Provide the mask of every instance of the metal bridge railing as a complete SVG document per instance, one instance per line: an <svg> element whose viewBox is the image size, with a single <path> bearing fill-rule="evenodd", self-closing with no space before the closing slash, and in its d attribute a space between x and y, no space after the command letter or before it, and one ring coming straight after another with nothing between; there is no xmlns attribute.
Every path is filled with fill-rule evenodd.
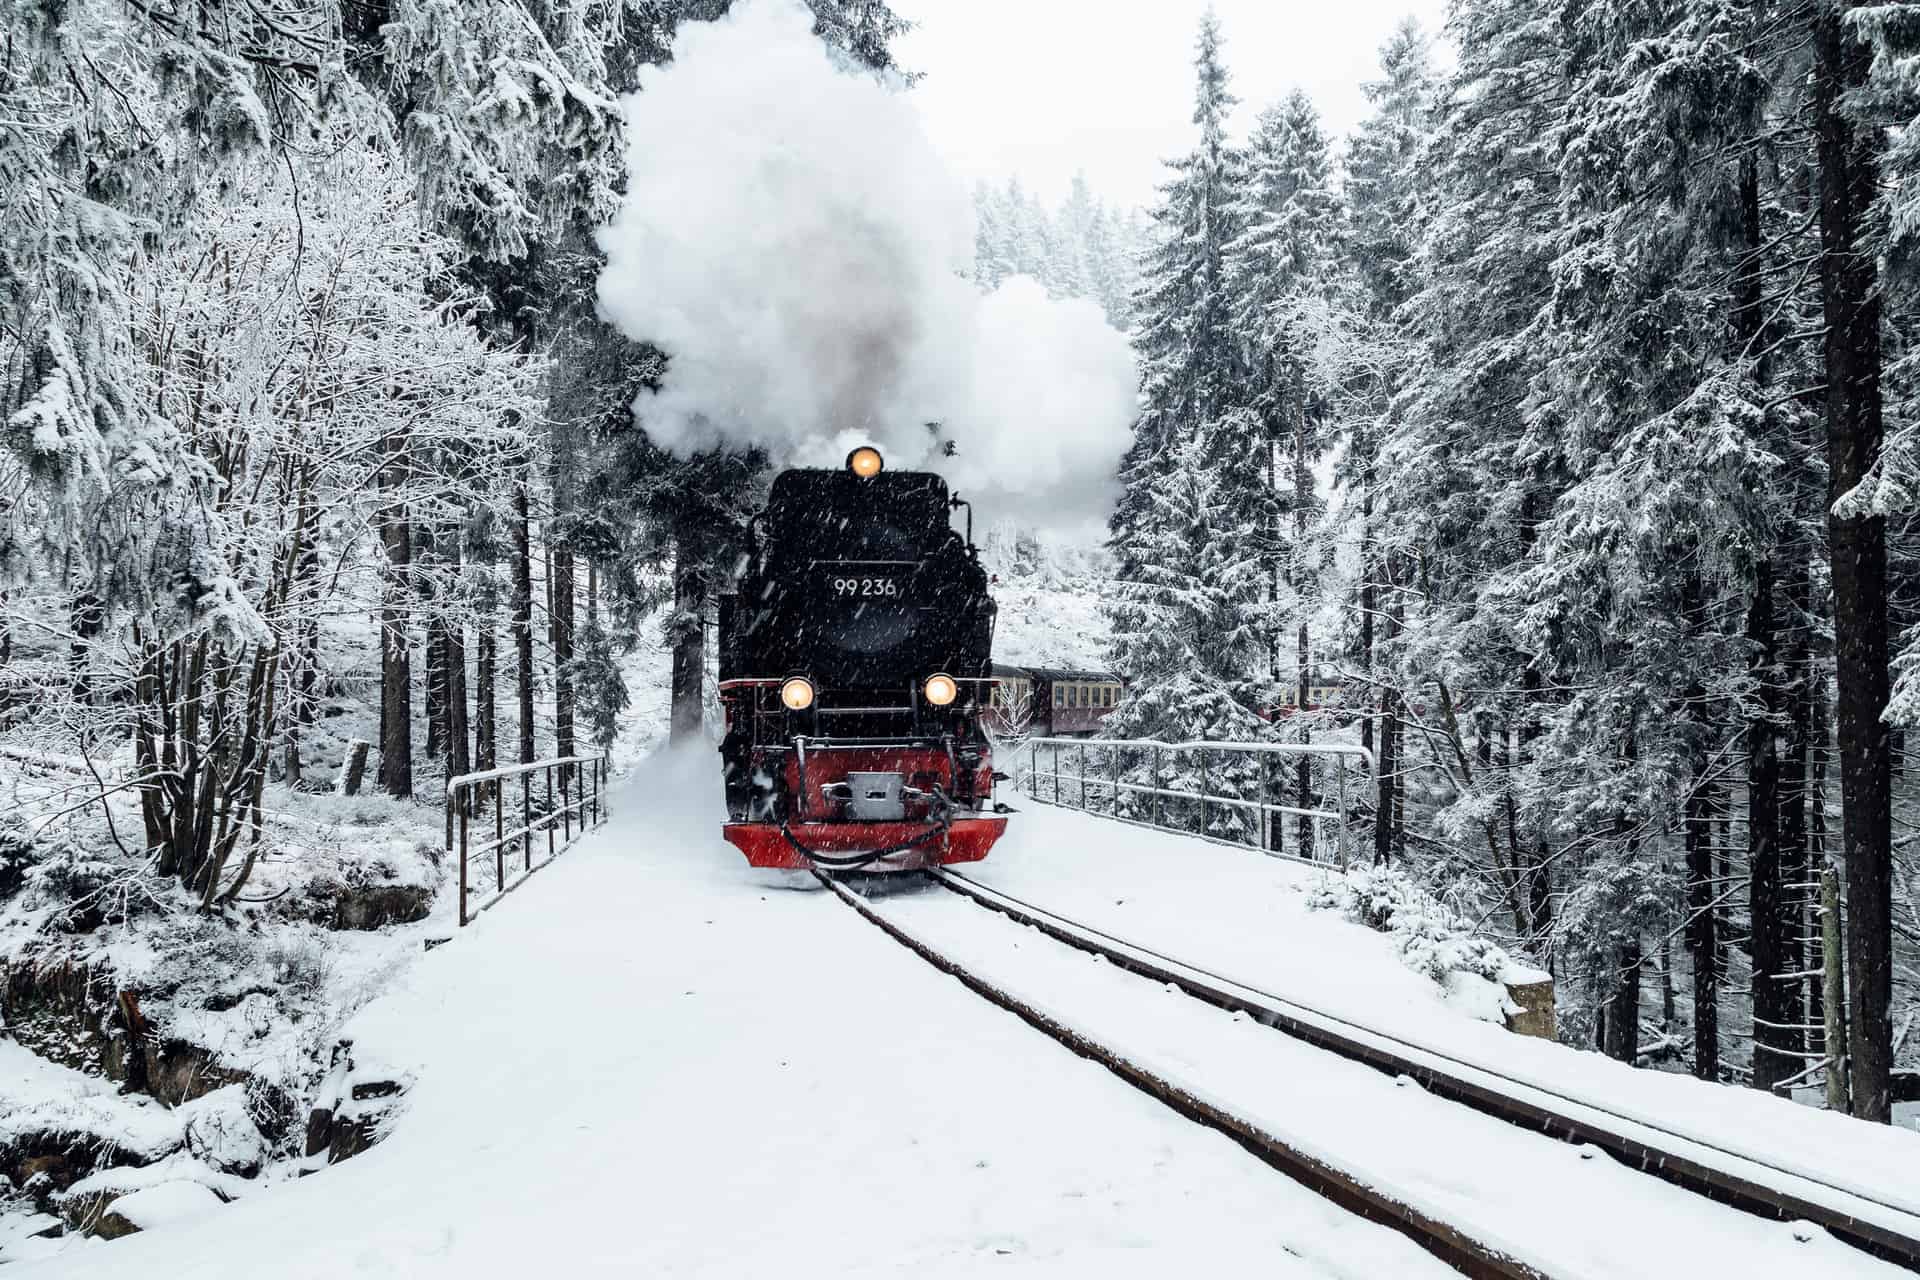
<svg viewBox="0 0 1920 1280"><path fill-rule="evenodd" d="M462 928L551 861L582 833L605 822L608 814L605 798L609 761L608 755L561 757L457 776L447 782L446 842L449 853L454 852L456 823L458 831L459 891L459 923ZM470 861L492 855L493 884L491 893L475 907L470 903ZM520 826L506 831L504 791L507 779L520 778ZM484 818L490 794L493 824L493 838L472 844L469 834L470 820ZM534 863L534 840L543 831L546 836L546 858ZM509 847L516 845L520 868L509 883ZM544 774L544 799L538 797L533 775ZM560 803L554 803L557 777Z"/></svg>
<svg viewBox="0 0 1920 1280"><path fill-rule="evenodd" d="M1033 799L1305 861L1324 863L1331 852L1344 870L1351 852L1352 803L1370 799L1375 767L1371 751L1352 744L1193 742L1030 737L1020 744L1027 765L1015 788Z"/></svg>

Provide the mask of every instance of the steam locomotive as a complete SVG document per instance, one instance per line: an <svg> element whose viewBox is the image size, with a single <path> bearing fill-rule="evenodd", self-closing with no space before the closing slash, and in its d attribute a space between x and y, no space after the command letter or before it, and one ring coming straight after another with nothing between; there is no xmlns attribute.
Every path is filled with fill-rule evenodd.
<svg viewBox="0 0 1920 1280"><path fill-rule="evenodd" d="M1005 830L1007 808L993 802L993 756L981 722L993 689L991 646L996 610L972 535L971 509L932 472L888 471L878 450L863 446L850 452L844 469L796 469L780 473L756 522L750 554L733 592L721 596L719 618L720 693L728 727L721 746L728 818L722 833L755 867L893 871L980 860ZM953 512L967 506L967 534L953 529Z"/></svg>

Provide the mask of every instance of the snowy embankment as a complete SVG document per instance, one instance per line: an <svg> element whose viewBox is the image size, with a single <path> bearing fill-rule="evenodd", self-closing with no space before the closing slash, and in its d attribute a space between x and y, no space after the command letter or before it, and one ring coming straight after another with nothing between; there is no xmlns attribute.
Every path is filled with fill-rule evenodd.
<svg viewBox="0 0 1920 1280"><path fill-rule="evenodd" d="M359 1053L403 1069L411 1089L386 1141L348 1163L113 1244L87 1243L20 1273L53 1277L391 1276L969 1274L984 1266L1102 1275L1422 1276L1447 1273L1399 1236L1335 1208L991 1007L889 941L830 896L756 878L718 838L717 777L705 750L645 766L636 785L614 793L614 824L538 875L475 926L426 956L349 1027Z"/></svg>
<svg viewBox="0 0 1920 1280"><path fill-rule="evenodd" d="M1308 906L1310 896L1329 871L1024 800L1006 838L987 862L965 870L973 879L1082 923L1250 986L1500 1075L1878 1201L1907 1214L1920 1214L1920 1134L1861 1122L1745 1089L1630 1067L1599 1054L1510 1033L1495 1024L1464 1016L1441 987L1402 963L1387 938Z"/></svg>

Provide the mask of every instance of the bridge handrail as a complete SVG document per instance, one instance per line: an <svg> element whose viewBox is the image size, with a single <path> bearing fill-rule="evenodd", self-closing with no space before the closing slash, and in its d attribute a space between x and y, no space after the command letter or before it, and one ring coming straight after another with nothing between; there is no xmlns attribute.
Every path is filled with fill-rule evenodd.
<svg viewBox="0 0 1920 1280"><path fill-rule="evenodd" d="M446 786L446 849L454 854L456 822L458 830L458 922L462 928L554 859L586 831L605 822L608 815L605 793L610 770L610 754L548 758L450 777ZM491 853L494 866L493 895L470 910L470 857ZM505 827L504 789L507 779L522 778L520 826L508 832ZM469 819L483 815L491 791L494 838L473 847L469 837ZM545 797L541 813L534 814L532 774L545 773ZM522 865L513 881L508 881L507 846L518 842ZM547 857L536 865L533 856L533 837L544 830L547 836ZM560 805L553 803L556 772L559 778ZM556 826L563 827L564 837L556 844Z"/></svg>
<svg viewBox="0 0 1920 1280"><path fill-rule="evenodd" d="M1357 757L1365 761L1370 776L1376 773L1375 757L1371 749L1355 744L1329 743L1268 743L1198 740L1174 743L1156 739L1120 739L1065 737L1025 737L1018 742L1021 747L1037 745L1128 748L1157 748L1165 750L1229 750L1263 754L1318 755L1336 755Z"/></svg>
<svg viewBox="0 0 1920 1280"><path fill-rule="evenodd" d="M577 755L545 759L460 775L447 779L446 790L450 797L456 790L466 788L476 783L511 777L565 765L581 765L598 763L606 759L604 755Z"/></svg>
<svg viewBox="0 0 1920 1280"><path fill-rule="evenodd" d="M1247 847L1240 839L1227 840L1209 833L1208 808L1252 810L1254 845L1276 856L1285 856L1283 819L1300 818L1302 860L1315 861L1322 823L1333 823L1339 866L1346 867L1350 848L1349 761L1364 767L1363 786L1376 780L1376 759L1367 747L1343 743L1259 743L1198 740L1175 743L1154 739L1031 737L1018 741L1013 758L1026 755L1026 776L1014 785L1033 799L1171 831L1177 831ZM1275 798L1267 765L1260 766L1258 798L1213 794L1207 785L1207 757L1202 755L1199 791L1161 785L1164 756L1194 753L1295 758L1301 761L1301 804L1286 804L1288 782L1282 778ZM1198 804L1200 829L1163 822L1162 799ZM1151 785L1122 778L1122 757L1124 752L1151 752ZM1329 762L1331 797L1324 788L1315 794L1309 761L1316 758ZM1147 819L1121 812L1122 796L1151 798ZM1088 752L1110 752L1111 767L1103 778L1088 771ZM1062 751L1078 752L1077 772L1062 770ZM1065 799L1061 783L1078 783L1078 806ZM1040 795L1042 778L1051 781L1052 800ZM1096 810L1090 800L1105 792L1106 808ZM1041 769L1040 749L1050 750L1049 768Z"/></svg>

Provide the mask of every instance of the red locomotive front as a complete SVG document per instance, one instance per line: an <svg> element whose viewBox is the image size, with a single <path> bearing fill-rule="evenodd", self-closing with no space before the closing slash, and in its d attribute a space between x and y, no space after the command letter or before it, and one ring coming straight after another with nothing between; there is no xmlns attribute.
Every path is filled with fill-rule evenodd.
<svg viewBox="0 0 1920 1280"><path fill-rule="evenodd" d="M1006 828L1005 807L994 803L991 746L980 722L993 686L990 650L995 610L972 538L953 529L951 511L965 505L931 472L887 472L876 450L856 449L844 470L794 470L778 476L756 528L753 551L733 593L722 597L720 615L721 696L728 720L722 749L729 814L723 834L757 867L892 871L979 860Z"/></svg>

